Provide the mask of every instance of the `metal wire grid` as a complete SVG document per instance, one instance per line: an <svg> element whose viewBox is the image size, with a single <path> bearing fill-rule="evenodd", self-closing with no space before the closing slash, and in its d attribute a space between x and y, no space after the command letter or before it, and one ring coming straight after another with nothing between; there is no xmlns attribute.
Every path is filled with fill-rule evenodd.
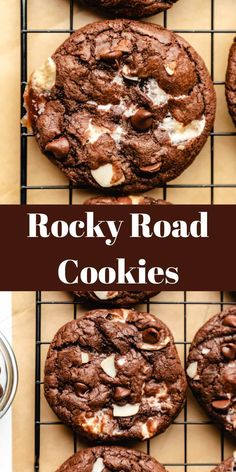
<svg viewBox="0 0 236 472"><path fill-rule="evenodd" d="M45 422L41 421L41 386L43 383L41 377L41 349L43 345L49 344L49 341L43 340L41 336L42 328L42 306L46 304L55 304L53 305L70 304L72 307L72 318L76 318L78 304L75 299L71 302L51 301L47 302L43 301L41 291L36 291L36 354L35 377L35 456L34 471L40 471L40 450L41 428L43 426L60 424L60 422ZM29 34L40 33L72 33L74 30L74 0L68 0L70 5L69 18L69 29L28 29L27 24L27 0L21 0L21 98L27 82L27 38ZM73 197L73 190L80 188L70 182L68 185L27 185L27 143L32 137L22 125L21 130L21 177L20 198L21 204L27 204L27 196L28 190L68 190L68 203L72 205ZM214 204L214 188L236 188L236 183L228 184L214 184L214 145L215 137L225 137L236 136L236 132L215 132L213 128L210 136L211 144L210 148L211 158L211 176L210 183L206 184L166 184L161 186L163 193L163 198L166 198L168 188L209 188L211 193L211 203ZM211 39L211 74L215 86L224 85L224 82L214 80L214 45L215 33L220 34L229 33L236 34L236 30L222 29L215 29L215 0L209 0L211 4L211 24L210 29L204 29L195 30L191 29L179 30L174 31L178 33L189 33L210 35ZM169 466L180 467L183 471L187 472L188 467L202 467L207 466L214 467L216 463L190 463L187 461L188 457L188 425L212 424L210 420L197 422L187 420L187 403L184 409L184 417L183 421L176 419L175 424L184 425L184 462L179 463L168 463L164 466ZM187 308L191 305L215 305L219 306L219 302L207 302L203 301L193 302L187 301L187 293L184 291L184 301L180 302L160 302L160 305L170 306L173 304L179 304L183 306L184 320L184 336L183 340L177 343L184 346L184 358L186 359L188 345L187 336ZM224 434L222 431L220 444L221 460L224 460ZM158 301L151 301L147 303L147 311L151 311L152 305L159 305ZM73 447L75 453L77 449L77 437L73 433ZM228 304L224 300L224 295L221 291L220 301L221 307ZM164 12L164 26L168 28L168 13ZM25 112L22 98L21 105L21 115L23 116ZM147 441L147 452L150 452L150 441Z"/></svg>

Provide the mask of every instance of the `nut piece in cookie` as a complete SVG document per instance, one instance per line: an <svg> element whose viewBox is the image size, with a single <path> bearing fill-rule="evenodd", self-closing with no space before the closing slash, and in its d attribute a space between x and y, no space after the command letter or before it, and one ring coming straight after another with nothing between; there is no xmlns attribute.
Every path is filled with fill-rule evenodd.
<svg viewBox="0 0 236 472"><path fill-rule="evenodd" d="M188 359L187 372L187 376L189 384L195 396L211 417L227 432L236 437L236 307L230 307L212 318L198 331L191 345Z"/></svg>
<svg viewBox="0 0 236 472"><path fill-rule="evenodd" d="M186 391L186 379L175 346L173 338L167 326L151 314L119 308L111 310L98 309L89 312L79 319L69 322L58 331L50 345L45 366L44 390L47 401L59 418L81 435L92 440L113 442L128 439L145 440L163 432L174 420L182 408L185 401Z"/></svg>
<svg viewBox="0 0 236 472"><path fill-rule="evenodd" d="M86 26L72 34L41 67L32 74L25 92L25 105L27 112L24 123L31 127L42 152L74 183L81 186L85 185L110 194L123 194L138 193L155 187L177 177L190 165L201 150L207 139L214 121L216 100L213 85L205 64L196 52L183 38L157 25L122 19L118 19L94 23ZM134 10L138 10L136 0ZM156 2L147 2L151 6Z"/></svg>

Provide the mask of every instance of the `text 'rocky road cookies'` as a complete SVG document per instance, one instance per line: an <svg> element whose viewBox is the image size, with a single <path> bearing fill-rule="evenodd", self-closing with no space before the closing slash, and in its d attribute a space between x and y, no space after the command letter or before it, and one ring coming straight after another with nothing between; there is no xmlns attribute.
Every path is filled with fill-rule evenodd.
<svg viewBox="0 0 236 472"><path fill-rule="evenodd" d="M211 79L203 61L195 51L185 40L160 26L127 20L112 20L91 24L72 34L46 63L31 75L25 94L25 105L28 111L24 122L31 125L41 149L66 175L74 184L85 185L112 193L126 193L144 191L177 177L190 165L205 143L213 124L215 113L215 94Z"/></svg>
<svg viewBox="0 0 236 472"><path fill-rule="evenodd" d="M230 308L226 310L210 319L198 332L195 337L191 346L188 361L187 374L188 380L193 392L197 399L207 411L210 416L228 432L236 437L236 308Z"/></svg>
<svg viewBox="0 0 236 472"><path fill-rule="evenodd" d="M165 468L153 458L146 454L138 451L116 447L105 447L101 446L101 447L88 448L88 449L80 451L67 460L56 472L108 472L112 471L139 472L166 472Z"/></svg>
<svg viewBox="0 0 236 472"><path fill-rule="evenodd" d="M69 322L58 331L49 349L45 366L45 376L44 383L45 395L51 407L61 420L82 435L90 439L116 441L124 439L148 439L162 432L172 423L184 404L186 392L186 379L175 347L173 338L167 326L150 314L137 312L133 310L115 309L113 310L96 310L89 312L80 319Z"/></svg>
<svg viewBox="0 0 236 472"><path fill-rule="evenodd" d="M167 10L172 7L172 5L178 0L114 0L83 0L82 2L83 4L95 7L100 8L106 13L121 17L136 18L153 15L160 12Z"/></svg>

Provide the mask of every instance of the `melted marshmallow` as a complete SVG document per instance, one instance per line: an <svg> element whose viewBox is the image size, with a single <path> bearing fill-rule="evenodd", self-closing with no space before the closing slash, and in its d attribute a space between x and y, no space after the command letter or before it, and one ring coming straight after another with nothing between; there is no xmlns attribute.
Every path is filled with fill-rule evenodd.
<svg viewBox="0 0 236 472"><path fill-rule="evenodd" d="M206 120L204 115L200 120L193 120L192 122L185 126L180 122L176 120L171 116L167 116L160 125L160 129L165 131L168 133L171 143L175 145L181 144L196 138L201 135L205 127Z"/></svg>
<svg viewBox="0 0 236 472"><path fill-rule="evenodd" d="M156 80L154 79L149 79L145 87L145 92L146 94L153 103L155 105L160 105L164 104L168 102L169 96L164 90L160 88Z"/></svg>

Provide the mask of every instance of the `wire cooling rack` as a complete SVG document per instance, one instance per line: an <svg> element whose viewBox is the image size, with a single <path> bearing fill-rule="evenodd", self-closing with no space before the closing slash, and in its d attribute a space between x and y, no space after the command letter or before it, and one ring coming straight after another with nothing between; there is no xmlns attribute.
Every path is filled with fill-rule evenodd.
<svg viewBox="0 0 236 472"><path fill-rule="evenodd" d="M78 316L78 304L74 298L70 301L52 300L44 300L42 294L39 290L36 294L36 355L35 378L35 457L34 470L44 472L41 466L43 452L41 446L42 435L45 427L61 425L59 421L45 421L42 417L42 386L43 382L42 371L42 349L49 344L50 339L45 339L42 333L44 324L43 311L47 306L70 307L70 314L67 321ZM225 440L223 431L220 435L219 448L219 456L217 461L196 461L189 459L189 429L194 426L211 425L210 419L188 420L188 404L186 404L183 414L175 421L175 425L183 428L183 440L181 445L182 451L181 460L175 461L165 461L165 465L171 471L189 472L200 469L204 472L211 470L219 461L224 459L225 451ZM216 308L216 312L225 305L233 303L225 301L223 292L219 294L218 300L206 301L189 301L187 292L183 292L182 301L157 301L151 301L146 304L146 310L151 312L158 309L170 310L174 306L178 305L182 311L182 331L183 335L181 340L177 340L176 344L183 349L184 361L186 358L189 342L187 334L187 320L189 311L193 306L201 308L208 306ZM74 29L74 17L75 1L69 0L69 29L36 29L28 28L27 11L30 1L21 0L21 90L22 96L27 81L28 73L27 42L29 35L42 34L72 33ZM161 186L163 198L167 198L168 189L174 188L187 189L200 189L207 188L210 192L210 200L213 205L215 198L215 189L219 188L226 189L236 189L236 182L228 183L215 183L215 139L236 136L235 132L216 131L213 129L210 136L210 179L208 183L183 184L171 183ZM28 191L41 190L63 190L68 191L68 204L73 204L73 192L79 188L71 183L67 185L44 185L42 181L41 185L28 185L27 173L28 163L28 140L32 138L25 127L21 127L21 177L20 198L21 204L28 204ZM211 73L215 86L224 86L224 82L215 80L215 68L214 64L215 38L216 34L236 34L236 30L215 28L215 0L208 0L211 7L211 15L209 29L179 29L175 31L181 34L194 34L210 37L211 59ZM72 434L72 452L76 452L78 445L77 436ZM152 441L146 441L146 452L153 454ZM163 15L163 25L168 28L168 14L166 11ZM25 112L22 99L21 108L22 117ZM171 457L171 443L170 446L170 454L166 456ZM51 434L55 433L52 428Z"/></svg>

